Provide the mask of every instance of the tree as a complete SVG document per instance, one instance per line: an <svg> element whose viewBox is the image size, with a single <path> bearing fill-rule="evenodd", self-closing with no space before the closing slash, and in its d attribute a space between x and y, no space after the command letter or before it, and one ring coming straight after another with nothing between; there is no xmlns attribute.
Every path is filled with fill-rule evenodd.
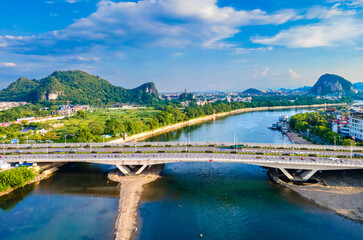
<svg viewBox="0 0 363 240"><path fill-rule="evenodd" d="M80 142L87 142L94 137L93 136L91 133L89 128L85 126L84 126L82 127L78 130L78 131L76 135L76 139Z"/></svg>
<svg viewBox="0 0 363 240"><path fill-rule="evenodd" d="M345 146L351 146L351 144L355 144L355 141L354 141L350 139L345 139L342 141L342 145Z"/></svg>
<svg viewBox="0 0 363 240"><path fill-rule="evenodd" d="M87 117L87 113L85 111L81 110L79 111L77 111L76 116L76 117L84 119Z"/></svg>
<svg viewBox="0 0 363 240"><path fill-rule="evenodd" d="M88 127L90 130L91 134L95 135L99 135L103 134L104 130L104 124L100 122L94 121L90 121L92 122L88 123Z"/></svg>
<svg viewBox="0 0 363 240"><path fill-rule="evenodd" d="M125 127L124 126L119 120L115 119L108 119L105 124L104 133L107 134L116 135L118 133L125 131Z"/></svg>

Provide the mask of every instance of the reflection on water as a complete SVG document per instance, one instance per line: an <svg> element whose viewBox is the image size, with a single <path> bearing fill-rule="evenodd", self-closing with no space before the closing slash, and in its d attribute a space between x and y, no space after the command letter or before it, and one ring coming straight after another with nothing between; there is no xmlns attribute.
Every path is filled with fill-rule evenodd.
<svg viewBox="0 0 363 240"><path fill-rule="evenodd" d="M58 173L46 180L38 184L33 184L17 190L4 197L0 198L0 235L2 240L5 239L112 239L114 230L113 225L117 214L118 196L118 189L116 183L108 183L106 173L110 170L110 166L106 165L88 164L69 164Z"/></svg>
<svg viewBox="0 0 363 240"><path fill-rule="evenodd" d="M266 240L273 239L360 239L363 234L363 229L361 224L348 220L305 200L290 190L271 184L266 173L261 167L241 164L221 163L174 163L165 165L162 178L146 186L139 208L139 230L134 239L150 240L155 239L199 239L199 233L203 234L205 239L261 239ZM192 141L233 141L234 132L240 142L260 142L283 143L283 135L279 132L267 129L272 122L277 120L281 113L293 115L303 110L284 110L278 111L257 112L241 114L196 125L152 138L153 141L167 141L171 140L184 141L189 132Z"/></svg>
<svg viewBox="0 0 363 240"><path fill-rule="evenodd" d="M5 211L7 210L11 210L12 209L28 195L34 188L34 184L30 184L13 192L13 193L0 197L0 208Z"/></svg>
<svg viewBox="0 0 363 240"><path fill-rule="evenodd" d="M267 127L278 120L280 114L285 114L291 116L300 112L313 111L311 110L291 109L289 110L270 111L260 112L253 112L225 117L186 127L150 138L145 141L185 141L185 140L189 132L191 141L206 141L233 142L234 134L235 134L239 142L256 142L279 143L283 143L284 141L283 135L278 131L266 129Z"/></svg>

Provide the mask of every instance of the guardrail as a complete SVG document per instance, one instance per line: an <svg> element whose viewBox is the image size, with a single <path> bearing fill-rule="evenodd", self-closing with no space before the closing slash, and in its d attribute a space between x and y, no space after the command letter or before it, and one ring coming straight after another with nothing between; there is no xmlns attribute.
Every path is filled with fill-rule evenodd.
<svg viewBox="0 0 363 240"><path fill-rule="evenodd" d="M183 146L187 145L198 146L207 146L211 145L218 146L227 146L242 145L250 147L262 148L266 148L303 149L305 148L309 150L324 150L347 151L363 151L363 147L353 146L352 147L348 146L319 145L309 144L280 144L262 143L240 142L236 143L232 142L191 142L187 143L183 142L177 142L134 142L112 143L98 143L91 142L85 143L47 143L25 144L0 144L1 147L6 149L13 148L17 148L21 149L28 148L67 148L88 147L90 146L95 147L99 147L108 146L113 147L134 146L138 147L147 145L154 146Z"/></svg>
<svg viewBox="0 0 363 240"><path fill-rule="evenodd" d="M294 163L302 165L329 166L337 166L338 168L363 168L363 160L349 159L339 159L339 161L331 160L328 158L324 157L304 158L303 161L301 157L295 156L286 157L276 156L266 156L262 155L258 156L254 155L227 154L221 153L214 154L194 153L114 153L106 153L104 154L91 153L87 154L50 154L28 155L12 155L4 156L3 159L8 162L24 162L28 161L33 162L41 162L44 160L58 162L74 162L78 161L91 162L96 162L100 160L118 161L119 160L156 161L169 161L173 162L188 161L215 161L236 162L241 161L253 163L270 163L279 164Z"/></svg>

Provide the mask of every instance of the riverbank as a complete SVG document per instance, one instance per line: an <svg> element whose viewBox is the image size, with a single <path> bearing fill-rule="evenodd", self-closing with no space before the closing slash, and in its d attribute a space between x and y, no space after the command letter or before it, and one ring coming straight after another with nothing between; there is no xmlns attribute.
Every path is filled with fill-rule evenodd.
<svg viewBox="0 0 363 240"><path fill-rule="evenodd" d="M299 185L281 180L275 171L270 171L269 174L272 180L276 183L295 192L296 193L320 206L328 209L340 215L356 221L363 222L363 181L362 170L352 170L350 171L325 171L321 173L317 173L313 178L318 183L304 183Z"/></svg>
<svg viewBox="0 0 363 240"><path fill-rule="evenodd" d="M153 165L148 170L144 170L144 173L137 175L123 176L118 169L109 173L108 178L113 181L121 183L120 190L120 196L118 209L118 213L115 224L115 240L129 240L137 230L136 226L137 224L137 210L141 197L143 190L143 186L160 178L161 173L164 165Z"/></svg>
<svg viewBox="0 0 363 240"><path fill-rule="evenodd" d="M336 104L322 104L310 105L290 106L286 106L264 107L248 108L235 110L228 112L220 113L203 117L198 118L183 122L178 123L171 125L166 126L153 130L138 134L132 135L125 138L121 138L109 141L109 143L118 143L134 141L141 141L147 138L161 134L176 130L184 127L189 126L219 118L237 114L260 111L277 110L289 109L302 108L316 108L320 107L339 106L345 106L347 103L340 103Z"/></svg>
<svg viewBox="0 0 363 240"><path fill-rule="evenodd" d="M41 164L39 167L42 172L41 173L36 175L33 180L27 182L23 187L30 184L39 182L50 177L51 176L56 172L64 165L67 163L47 163L45 164ZM0 193L0 197L4 196L19 188L10 188L6 190L1 192Z"/></svg>

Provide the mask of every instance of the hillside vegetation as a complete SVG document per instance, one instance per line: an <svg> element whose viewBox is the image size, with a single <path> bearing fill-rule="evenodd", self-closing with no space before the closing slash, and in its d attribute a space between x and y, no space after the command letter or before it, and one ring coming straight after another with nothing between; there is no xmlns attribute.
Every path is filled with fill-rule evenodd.
<svg viewBox="0 0 363 240"><path fill-rule="evenodd" d="M154 83L147 83L133 89L127 89L113 85L108 81L97 76L91 75L85 72L79 71L57 71L40 80L30 80L26 78L20 78L11 84L0 92L0 101L25 101L35 103L46 101L52 101L57 102L69 100L76 104L105 105L115 103L126 103L149 104L155 101L158 97L158 92Z"/></svg>

